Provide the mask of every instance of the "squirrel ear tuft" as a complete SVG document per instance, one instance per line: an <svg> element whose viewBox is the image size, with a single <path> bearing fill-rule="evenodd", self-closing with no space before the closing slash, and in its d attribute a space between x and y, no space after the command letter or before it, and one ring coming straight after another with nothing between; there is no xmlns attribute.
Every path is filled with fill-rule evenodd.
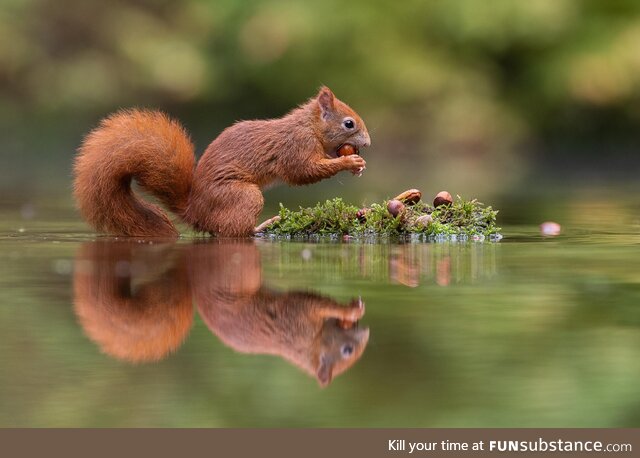
<svg viewBox="0 0 640 458"><path fill-rule="evenodd" d="M318 103L320 107L322 113L322 117L326 119L328 115L334 108L334 95L332 91L326 86L322 86L317 96Z"/></svg>

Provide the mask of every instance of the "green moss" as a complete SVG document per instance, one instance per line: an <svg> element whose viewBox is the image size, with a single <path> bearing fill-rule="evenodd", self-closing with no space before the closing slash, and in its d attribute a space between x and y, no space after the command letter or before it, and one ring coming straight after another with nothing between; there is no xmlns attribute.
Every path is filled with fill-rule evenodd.
<svg viewBox="0 0 640 458"><path fill-rule="evenodd" d="M387 210L387 201L369 206L364 218L358 218L359 207L344 203L340 197L320 203L313 207L304 208L294 211L280 205L280 220L268 227L262 235L269 237L319 238L323 237L334 238L347 235L360 238L395 237L400 238L404 237L420 240L483 239L490 236L492 240L498 240L502 237L499 233L500 228L496 226L496 216L498 211L475 200L466 200L458 196L451 205L435 207L421 202L411 206L407 205L400 215L393 217ZM426 225L415 223L417 219L424 215L431 215L433 221Z"/></svg>

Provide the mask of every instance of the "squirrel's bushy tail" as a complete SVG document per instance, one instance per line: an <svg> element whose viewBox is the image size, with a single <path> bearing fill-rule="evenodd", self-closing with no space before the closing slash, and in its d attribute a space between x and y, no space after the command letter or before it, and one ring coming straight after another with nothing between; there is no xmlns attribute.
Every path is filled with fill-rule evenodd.
<svg viewBox="0 0 640 458"><path fill-rule="evenodd" d="M127 110L118 112L103 120L100 126L87 135L75 160L74 194L80 211L89 224L99 231L116 235L176 237L178 232L163 210L157 205L146 202L137 197L131 188L132 178L146 191L154 196L171 211L182 217L186 208L192 183L195 163L194 148L187 133L181 125L160 112L139 110Z"/></svg>
<svg viewBox="0 0 640 458"><path fill-rule="evenodd" d="M161 360L181 345L192 327L194 313L185 255L173 244L155 244L151 250L146 246L141 247L134 240L114 242L108 241L87 242L81 246L76 257L76 268L73 275L74 291L74 307L78 320L87 336L98 345L103 352L115 358L135 363ZM123 263L140 268L121 269ZM81 268L89 263L91 269Z"/></svg>

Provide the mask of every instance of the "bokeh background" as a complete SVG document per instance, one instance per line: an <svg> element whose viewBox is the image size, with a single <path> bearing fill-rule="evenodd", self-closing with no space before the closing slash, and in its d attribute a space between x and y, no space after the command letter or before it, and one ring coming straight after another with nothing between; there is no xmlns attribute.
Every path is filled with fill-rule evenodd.
<svg viewBox="0 0 640 458"><path fill-rule="evenodd" d="M0 389L0 426L407 426L638 427L640 423L640 255L639 176L640 159L640 0L406 0L294 1L272 0L0 0ZM375 202L416 186L429 196L443 190L495 206L505 237L504 242L479 244L259 244L265 286L284 292L310 289L344 303L362 294L372 337L363 359L326 391L317 389L315 381L278 358L240 356L227 347L196 317L188 339L176 353L156 365L131 365L107 358L82 330L72 306L74 262L81 244L95 237L74 209L71 191L73 156L84 135L111 111L132 106L159 108L185 123L200 154L212 139L235 120L279 116L313 96L324 83L365 118L374 144L363 152L369 167L360 179L347 174L304 188L279 187L266 191L265 217L281 202L291 208L338 196L354 204ZM562 223L563 237L539 239L537 225L546 219Z"/></svg>
<svg viewBox="0 0 640 458"><path fill-rule="evenodd" d="M282 1L116 0L105 2L81 0L3 0L0 4L0 176L1 206L33 212L48 206L71 208L71 162L83 135L108 113L126 106L157 107L180 119L192 134L199 153L225 127L237 120L279 116L316 93L318 86L325 83L363 116L372 134L373 146L364 152L369 168L360 180L346 174L312 187L267 191L268 212L280 202L293 206L336 196L355 202L379 200L414 186L431 195L443 189L502 208L505 222L534 222L545 216L534 202L571 200L630 193L639 168L640 82L640 3L634 0L537 0L529 2L497 0L485 5L472 0L387 2L366 0L307 2Z"/></svg>

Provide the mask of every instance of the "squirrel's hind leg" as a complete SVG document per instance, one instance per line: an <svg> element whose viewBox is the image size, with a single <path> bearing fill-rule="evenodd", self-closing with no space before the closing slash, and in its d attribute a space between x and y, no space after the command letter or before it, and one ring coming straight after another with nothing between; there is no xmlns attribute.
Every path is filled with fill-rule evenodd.
<svg viewBox="0 0 640 458"><path fill-rule="evenodd" d="M258 216L262 210L264 201L260 188L255 184L238 181L232 181L222 184L218 183L214 192L205 196L200 196L190 210L189 220L201 230L224 237L247 237L253 235Z"/></svg>

